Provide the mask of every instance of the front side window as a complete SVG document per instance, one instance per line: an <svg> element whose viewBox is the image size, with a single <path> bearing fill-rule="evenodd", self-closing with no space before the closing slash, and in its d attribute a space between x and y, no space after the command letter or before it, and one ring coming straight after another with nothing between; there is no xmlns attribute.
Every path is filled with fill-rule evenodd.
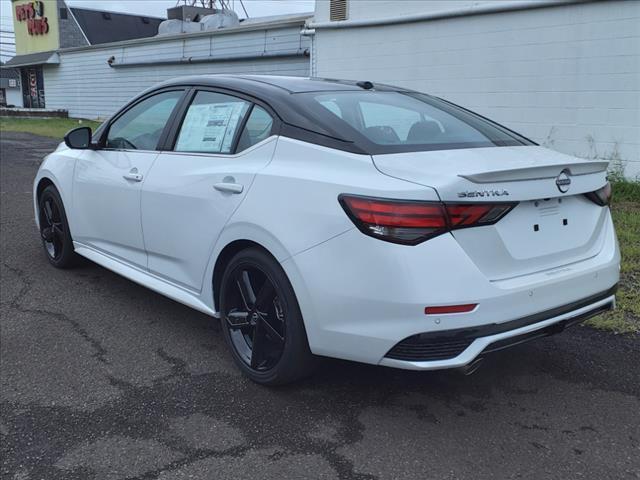
<svg viewBox="0 0 640 480"><path fill-rule="evenodd" d="M250 106L250 102L228 95L204 91L199 91L188 109L179 132L174 150L181 152L218 153L229 154L232 150L235 137L242 120Z"/></svg>
<svg viewBox="0 0 640 480"><path fill-rule="evenodd" d="M422 94L410 92L380 91L339 91L306 93L305 103L312 114L321 121L329 125L347 141L356 141L360 135L376 147L376 151L387 153L406 151L437 150L456 148L464 148L525 145L530 144L526 139L477 115L438 99Z"/></svg>
<svg viewBox="0 0 640 480"><path fill-rule="evenodd" d="M136 150L155 150L157 146L164 128L171 114L183 93L183 90L159 93L140 102L128 110L110 125L105 148Z"/></svg>

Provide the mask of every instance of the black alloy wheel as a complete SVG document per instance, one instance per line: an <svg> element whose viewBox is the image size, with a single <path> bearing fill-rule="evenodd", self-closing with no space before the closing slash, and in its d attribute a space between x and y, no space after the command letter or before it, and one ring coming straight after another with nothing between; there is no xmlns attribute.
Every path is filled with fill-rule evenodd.
<svg viewBox="0 0 640 480"><path fill-rule="evenodd" d="M228 291L230 309L226 315L232 341L236 350L244 361L253 369L259 371L267 371L277 364L281 357L284 349L286 333L284 311L273 284L264 272L258 267L254 265L241 265L232 273L232 278L237 288L236 292ZM260 286L258 291L255 286Z"/></svg>
<svg viewBox="0 0 640 480"><path fill-rule="evenodd" d="M292 288L284 272L278 263L266 253L258 249L249 249L241 252L234 257L226 268L222 281L220 295L220 307L225 339L231 349L234 359L244 373L258 383L270 385L289 383L310 373L314 358L310 353L301 314Z"/></svg>
<svg viewBox="0 0 640 480"><path fill-rule="evenodd" d="M50 185L44 189L39 198L38 204L40 233L43 245L47 258L51 264L58 268L66 268L72 266L75 262L77 258L73 248L73 244L69 230L66 215L61 198L57 190L54 186Z"/></svg>

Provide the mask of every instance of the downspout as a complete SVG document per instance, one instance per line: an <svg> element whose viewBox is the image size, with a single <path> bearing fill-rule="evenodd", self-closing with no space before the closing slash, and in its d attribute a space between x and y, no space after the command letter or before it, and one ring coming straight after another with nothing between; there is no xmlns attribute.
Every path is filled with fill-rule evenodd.
<svg viewBox="0 0 640 480"><path fill-rule="evenodd" d="M317 57L316 52L315 29L311 29L303 28L300 33L301 36L306 36L310 37L311 44L310 49L310 77L317 77L317 72L316 59Z"/></svg>

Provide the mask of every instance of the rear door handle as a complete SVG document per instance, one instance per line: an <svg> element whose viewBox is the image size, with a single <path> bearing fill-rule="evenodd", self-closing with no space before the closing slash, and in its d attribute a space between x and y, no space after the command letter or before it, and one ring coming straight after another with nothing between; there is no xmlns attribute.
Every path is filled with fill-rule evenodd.
<svg viewBox="0 0 640 480"><path fill-rule="evenodd" d="M216 183L213 187L217 190L222 192L235 194L239 194L243 192L243 185L235 183L222 182L220 183Z"/></svg>
<svg viewBox="0 0 640 480"><path fill-rule="evenodd" d="M143 177L143 175L139 173L137 168L133 167L128 173L123 175L123 178L127 180L131 180L137 182L138 182L142 181Z"/></svg>

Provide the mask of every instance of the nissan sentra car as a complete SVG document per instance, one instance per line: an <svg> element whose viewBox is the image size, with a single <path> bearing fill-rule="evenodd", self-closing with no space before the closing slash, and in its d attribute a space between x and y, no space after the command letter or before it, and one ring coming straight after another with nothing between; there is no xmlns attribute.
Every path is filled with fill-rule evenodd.
<svg viewBox="0 0 640 480"><path fill-rule="evenodd" d="M620 257L609 208L611 189L606 178L607 162L588 161L549 150L492 121L442 99L406 89L374 83L272 76L194 76L167 81L140 94L93 132L87 127L74 128L40 166L33 189L36 218L47 258L54 267L68 268L81 256L194 309L220 319L224 338L238 367L255 382L272 385L290 382L310 374L318 355L412 370L459 368L471 371L487 353L560 331L591 316L614 307Z"/></svg>

